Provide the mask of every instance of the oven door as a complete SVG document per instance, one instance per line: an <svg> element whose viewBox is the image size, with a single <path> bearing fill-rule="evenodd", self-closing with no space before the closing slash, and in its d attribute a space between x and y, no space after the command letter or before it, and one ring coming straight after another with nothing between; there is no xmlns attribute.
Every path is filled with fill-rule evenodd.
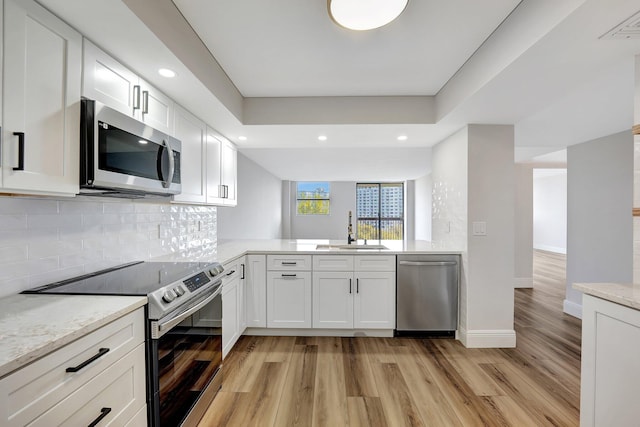
<svg viewBox="0 0 640 427"><path fill-rule="evenodd" d="M196 425L208 407L220 388L222 379L222 306L221 285L214 292L195 303L184 313L170 318L150 322L151 332L149 360L150 368L149 382L150 398L150 425L166 427Z"/></svg>

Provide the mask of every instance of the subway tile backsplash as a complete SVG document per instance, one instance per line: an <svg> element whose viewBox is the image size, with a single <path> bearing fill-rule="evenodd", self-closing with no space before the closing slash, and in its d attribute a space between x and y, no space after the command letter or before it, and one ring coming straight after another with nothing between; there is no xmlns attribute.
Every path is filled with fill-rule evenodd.
<svg viewBox="0 0 640 427"><path fill-rule="evenodd" d="M119 201L80 197L72 199L55 199L0 197L0 297L17 293L23 290L62 279L132 261L149 259L179 253L195 258L203 254L215 254L217 235L216 207L193 206L143 201Z"/></svg>

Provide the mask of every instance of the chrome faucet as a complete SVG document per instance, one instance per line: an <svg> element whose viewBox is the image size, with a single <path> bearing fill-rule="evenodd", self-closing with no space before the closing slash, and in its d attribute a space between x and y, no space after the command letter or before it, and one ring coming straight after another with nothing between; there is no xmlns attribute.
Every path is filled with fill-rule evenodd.
<svg viewBox="0 0 640 427"><path fill-rule="evenodd" d="M348 218L348 233L347 242L349 245L353 242L356 242L357 238L356 240L353 236L352 216L352 211L349 211Z"/></svg>

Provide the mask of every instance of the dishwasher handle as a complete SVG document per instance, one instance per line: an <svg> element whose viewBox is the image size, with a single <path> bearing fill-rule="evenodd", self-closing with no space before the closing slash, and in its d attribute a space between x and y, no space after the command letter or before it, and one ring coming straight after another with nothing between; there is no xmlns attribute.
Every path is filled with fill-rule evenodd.
<svg viewBox="0 0 640 427"><path fill-rule="evenodd" d="M399 265L414 266L446 266L457 265L457 261L399 261Z"/></svg>

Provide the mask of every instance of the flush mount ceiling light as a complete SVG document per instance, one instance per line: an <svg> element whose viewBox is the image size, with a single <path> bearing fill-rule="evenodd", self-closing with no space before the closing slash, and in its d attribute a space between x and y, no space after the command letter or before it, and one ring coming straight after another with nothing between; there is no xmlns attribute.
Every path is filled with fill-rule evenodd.
<svg viewBox="0 0 640 427"><path fill-rule="evenodd" d="M408 0L327 0L328 11L331 18L339 25L345 28L360 31L365 30L369 30L381 27L391 22L399 16L404 10L408 4Z"/></svg>
<svg viewBox="0 0 640 427"><path fill-rule="evenodd" d="M168 78L172 78L176 76L176 75L175 71L165 68L160 68L158 71L159 74L164 77Z"/></svg>

